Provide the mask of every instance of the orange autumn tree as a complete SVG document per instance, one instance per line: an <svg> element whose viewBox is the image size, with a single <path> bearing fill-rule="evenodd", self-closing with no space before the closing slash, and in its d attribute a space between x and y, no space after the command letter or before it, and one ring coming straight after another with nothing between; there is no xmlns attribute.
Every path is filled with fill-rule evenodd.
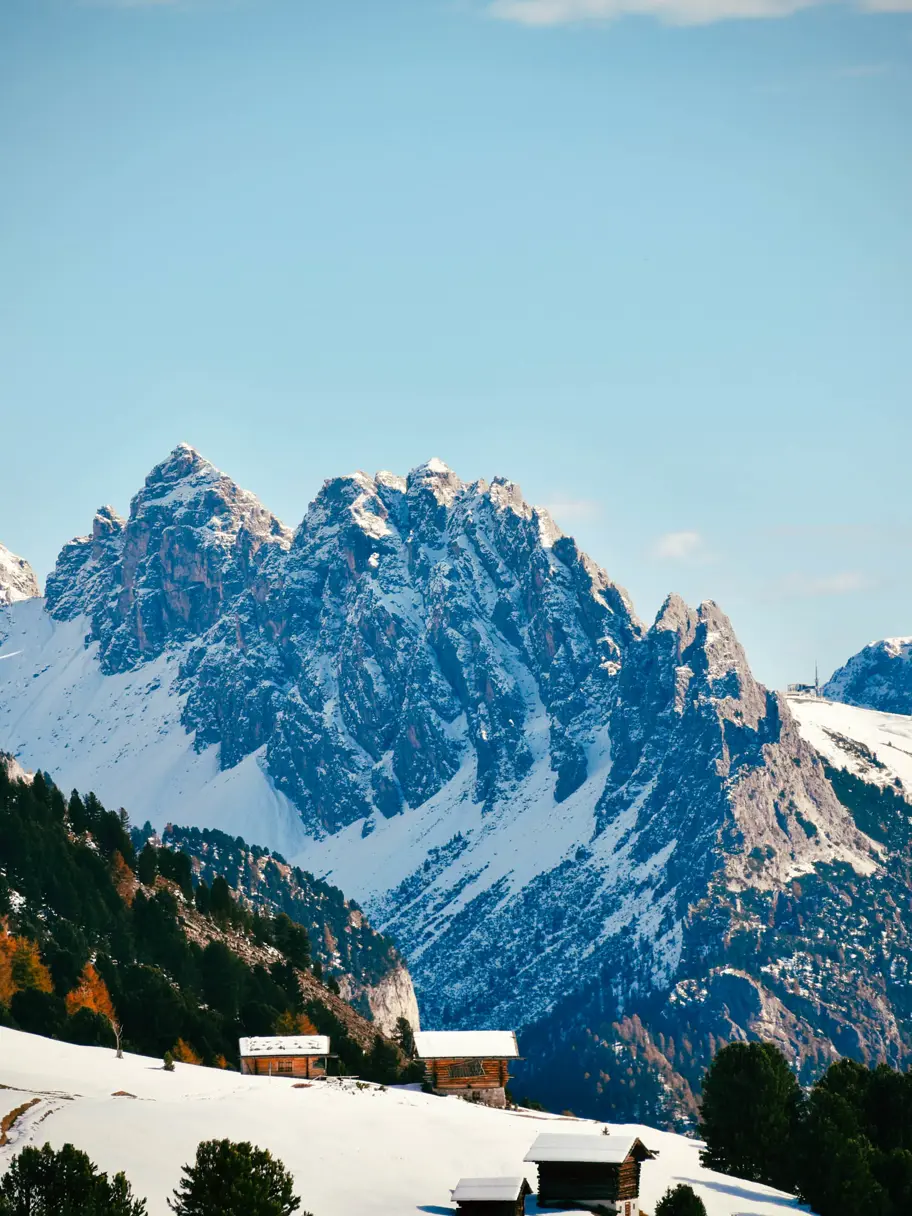
<svg viewBox="0 0 912 1216"><path fill-rule="evenodd" d="M200 1065L202 1062L201 1058L192 1047L183 1038L179 1038L172 1051L173 1060L187 1064Z"/></svg>
<svg viewBox="0 0 912 1216"><path fill-rule="evenodd" d="M72 1015L79 1009L87 1009L106 1018L113 1026L116 1021L116 1015L109 992L102 978L91 963L86 963L77 985L66 997L66 1006L68 1014Z"/></svg>
<svg viewBox="0 0 912 1216"><path fill-rule="evenodd" d="M319 1032L313 1022L305 1014L297 1014L287 1011L283 1011L276 1021L275 1030L278 1035L315 1035Z"/></svg>
<svg viewBox="0 0 912 1216"><path fill-rule="evenodd" d="M112 881L119 896L128 906L132 906L135 895L136 881L134 874L119 851L115 850L111 858L110 867Z"/></svg>
<svg viewBox="0 0 912 1216"><path fill-rule="evenodd" d="M15 993L30 988L49 993L53 990L53 983L49 970L41 960L38 944L32 940L7 933L0 933L0 1003L8 1004Z"/></svg>

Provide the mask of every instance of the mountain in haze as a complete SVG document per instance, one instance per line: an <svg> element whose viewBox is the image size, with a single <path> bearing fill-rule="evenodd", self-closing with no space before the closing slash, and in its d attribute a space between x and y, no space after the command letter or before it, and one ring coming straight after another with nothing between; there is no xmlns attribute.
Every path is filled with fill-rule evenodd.
<svg viewBox="0 0 912 1216"><path fill-rule="evenodd" d="M912 714L912 637L886 638L873 642L852 657L834 673L822 690L825 697L851 705L898 714Z"/></svg>
<svg viewBox="0 0 912 1216"><path fill-rule="evenodd" d="M883 845L860 828L855 810L837 797L819 753L803 739L786 699L756 683L726 615L710 601L694 609L670 595L651 626L639 621L625 592L506 479L465 483L436 459L403 476L359 473L326 482L294 533L192 449L182 445L149 475L124 520L104 507L88 535L64 547L43 601L12 605L0 623L0 746L130 810L135 821L192 823L259 841L360 899L378 929L395 937L414 977L424 1026L519 1026L526 1058L519 1084L577 1111L687 1123L702 1066L721 1040L761 1034L780 1043L806 1077L841 1052L899 1062L909 1051L907 895ZM870 937L880 951L862 959L845 944Z"/></svg>

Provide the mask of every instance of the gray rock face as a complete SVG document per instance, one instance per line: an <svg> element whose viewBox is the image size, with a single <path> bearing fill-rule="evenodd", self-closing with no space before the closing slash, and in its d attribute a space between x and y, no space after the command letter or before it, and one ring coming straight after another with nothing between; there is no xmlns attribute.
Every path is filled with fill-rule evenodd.
<svg viewBox="0 0 912 1216"><path fill-rule="evenodd" d="M848 660L846 664L837 670L821 691L827 698L848 704L897 714L912 714L912 637L879 640L872 643Z"/></svg>
<svg viewBox="0 0 912 1216"><path fill-rule="evenodd" d="M167 650L174 652L184 727L229 770L252 754L297 808L310 842L302 860L365 900L374 923L397 939L415 977L424 1025L523 1026L545 1060L573 1046L591 1064L579 1075L580 1098L555 1099L580 1111L675 1121L691 1111L699 1073L719 1036L761 1033L766 1020L814 1065L836 1051L846 1020L829 1016L826 993L809 989L803 960L773 978L774 945L753 953L741 941L773 924L782 901L800 882L813 887L817 922L788 947L800 961L839 907L840 886L873 880L879 856L837 799L815 753L800 739L786 702L756 683L727 617L710 601L694 609L672 595L648 629L638 620L625 593L509 481L464 483L436 459L402 477L359 474L327 481L292 537L264 508L190 449L180 448L151 474L124 521L100 512L91 536L65 547L48 589L49 611L60 618L86 613L104 671L124 671ZM907 1030L885 1036L871 1009L902 1022L886 989L869 1000L875 963L861 976L843 968L828 979L842 1009L857 1005L861 1027L855 1053L904 1055ZM631 1109L608 1080L618 1057L642 1048L655 1082L652 1106ZM662 1042L683 1035L693 1047L686 1066ZM553 1079L532 1071L529 1080L545 1095Z"/></svg>
<svg viewBox="0 0 912 1216"><path fill-rule="evenodd" d="M36 577L28 562L0 544L0 607L23 600L40 596L40 588Z"/></svg>
<svg viewBox="0 0 912 1216"><path fill-rule="evenodd" d="M64 547L47 588L49 613L58 619L69 619L84 612L92 621L91 638L100 642L100 662L105 673L124 671L161 653L166 647L202 633L218 620L229 602L252 583L264 547L287 546L290 533L252 495L238 487L187 445L179 445L168 459L154 469L131 504L130 517L124 522L107 506L96 514L91 537L78 538Z"/></svg>

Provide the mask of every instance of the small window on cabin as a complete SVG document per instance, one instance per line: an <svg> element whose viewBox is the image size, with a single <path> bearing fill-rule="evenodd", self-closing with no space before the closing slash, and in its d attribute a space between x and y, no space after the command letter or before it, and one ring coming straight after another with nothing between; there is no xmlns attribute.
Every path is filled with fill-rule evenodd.
<svg viewBox="0 0 912 1216"><path fill-rule="evenodd" d="M468 1061L460 1063L454 1064L449 1067L449 1074L451 1079L466 1079L484 1077L484 1071L483 1063L479 1061Z"/></svg>
<svg viewBox="0 0 912 1216"><path fill-rule="evenodd" d="M292 1060L288 1059L277 1059L276 1071L280 1074L290 1074L293 1070Z"/></svg>

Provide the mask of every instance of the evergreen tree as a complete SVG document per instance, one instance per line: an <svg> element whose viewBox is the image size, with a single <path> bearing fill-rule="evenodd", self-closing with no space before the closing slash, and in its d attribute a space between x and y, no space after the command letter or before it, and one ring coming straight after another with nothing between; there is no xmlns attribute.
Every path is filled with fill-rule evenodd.
<svg viewBox="0 0 912 1216"><path fill-rule="evenodd" d="M200 879L195 890L194 900L197 910L206 916L211 911L210 888L204 879Z"/></svg>
<svg viewBox="0 0 912 1216"><path fill-rule="evenodd" d="M658 1203L655 1209L655 1216L706 1216L706 1209L704 1203L688 1184L680 1184L672 1188L668 1188Z"/></svg>
<svg viewBox="0 0 912 1216"><path fill-rule="evenodd" d="M157 851L150 843L146 843L139 856L137 866L137 874L140 882L146 886L152 886L158 873L158 862Z"/></svg>
<svg viewBox="0 0 912 1216"><path fill-rule="evenodd" d="M267 1151L254 1147L248 1142L237 1143L227 1140L212 1140L199 1143L194 1164L184 1166L182 1179L168 1206L180 1216L223 1216L227 1213L242 1213L246 1216L289 1216L299 1210L301 1201L293 1194L293 1179L284 1166Z"/></svg>
<svg viewBox="0 0 912 1216"><path fill-rule="evenodd" d="M788 1190L794 1186L793 1142L802 1098L800 1087L784 1056L773 1044L736 1042L726 1046L718 1052L706 1072L703 1084L700 1133L707 1144L700 1161L709 1168Z"/></svg>
<svg viewBox="0 0 912 1216"><path fill-rule="evenodd" d="M144 1216L146 1209L145 1201L134 1198L130 1185L121 1172L109 1180L107 1175L99 1172L86 1154L67 1144L56 1152L47 1143L41 1150L28 1145L18 1153L0 1182L0 1216Z"/></svg>
<svg viewBox="0 0 912 1216"><path fill-rule="evenodd" d="M404 1055L409 1059L414 1059L416 1055L416 1045L413 1031L410 1022L404 1017L400 1016L397 1019L393 1037L400 1047Z"/></svg>
<svg viewBox="0 0 912 1216"><path fill-rule="evenodd" d="M235 907L228 884L223 876L219 875L214 878L211 888L210 899L210 907L211 913L216 919L223 920L231 919L234 913Z"/></svg>

